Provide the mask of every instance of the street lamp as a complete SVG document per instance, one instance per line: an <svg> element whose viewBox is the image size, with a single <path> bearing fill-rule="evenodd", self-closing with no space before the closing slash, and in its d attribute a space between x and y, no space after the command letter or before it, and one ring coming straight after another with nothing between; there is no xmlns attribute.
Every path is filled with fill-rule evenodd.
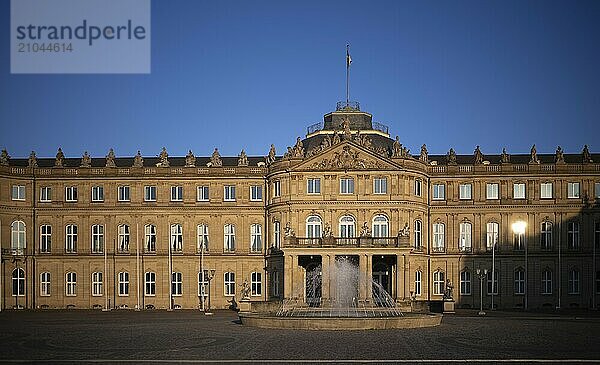
<svg viewBox="0 0 600 365"><path fill-rule="evenodd" d="M206 311L203 313L206 315L210 315L214 314L211 311L211 282L214 277L215 273L215 269L212 269L208 271L208 275L206 279L208 280L208 307Z"/></svg>
<svg viewBox="0 0 600 365"><path fill-rule="evenodd" d="M483 272L478 268L476 271L476 276L479 278L480 282L480 310L478 313L478 315L482 316L486 314L483 310L483 281L487 276L487 269L484 269Z"/></svg>
<svg viewBox="0 0 600 365"><path fill-rule="evenodd" d="M521 247L521 237L525 234L525 230L527 225L527 223L523 221L517 221L512 224L512 229L514 234L518 235L518 244L519 250ZM528 253L527 244L525 240L525 277L524 288L525 292L524 303L524 309L527 310L528 306Z"/></svg>

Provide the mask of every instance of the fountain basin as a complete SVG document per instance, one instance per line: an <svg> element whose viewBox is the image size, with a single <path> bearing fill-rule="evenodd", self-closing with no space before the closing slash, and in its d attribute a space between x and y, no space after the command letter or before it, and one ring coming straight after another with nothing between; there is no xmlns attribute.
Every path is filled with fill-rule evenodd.
<svg viewBox="0 0 600 365"><path fill-rule="evenodd" d="M364 330L387 329L401 329L431 327L440 325L443 314L426 313L406 313L402 316L386 317L311 317L307 316L297 317L282 317L267 313L253 313L249 312L245 313L239 312L239 318L242 324L254 327L274 329L319 330Z"/></svg>

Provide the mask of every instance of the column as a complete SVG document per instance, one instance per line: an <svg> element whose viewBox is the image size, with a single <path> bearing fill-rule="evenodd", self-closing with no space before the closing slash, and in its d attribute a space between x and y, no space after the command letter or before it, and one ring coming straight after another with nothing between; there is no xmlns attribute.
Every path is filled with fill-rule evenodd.
<svg viewBox="0 0 600 365"><path fill-rule="evenodd" d="M284 259L284 275L283 279L284 283L284 299L289 299L292 297L293 289L293 273L292 269L293 265L293 255L286 255Z"/></svg>
<svg viewBox="0 0 600 365"><path fill-rule="evenodd" d="M395 295L394 297L397 301L404 298L404 256L396 255L395 278L394 276L395 282Z"/></svg>
<svg viewBox="0 0 600 365"><path fill-rule="evenodd" d="M367 254L365 255L366 261L366 271L367 275L366 286L366 297L365 297L367 302L372 302L372 254Z"/></svg>
<svg viewBox="0 0 600 365"><path fill-rule="evenodd" d="M322 300L323 304L328 305L330 297L330 279L331 281L330 272L330 255L321 255L322 269Z"/></svg>
<svg viewBox="0 0 600 365"><path fill-rule="evenodd" d="M358 289L359 301L363 301L367 299L367 288L372 279L372 275L367 266L368 254L364 254L359 256L359 287Z"/></svg>

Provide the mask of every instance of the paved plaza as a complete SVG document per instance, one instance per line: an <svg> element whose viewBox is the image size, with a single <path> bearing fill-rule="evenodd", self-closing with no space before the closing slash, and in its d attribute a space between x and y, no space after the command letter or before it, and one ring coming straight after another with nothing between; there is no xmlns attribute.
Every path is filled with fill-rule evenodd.
<svg viewBox="0 0 600 365"><path fill-rule="evenodd" d="M592 312L584 312L577 314L549 315L495 312L485 317L478 317L475 312L463 312L445 316L440 327L418 329L340 332L336 331L299 331L259 329L240 325L235 313L228 311L216 312L214 316L205 316L195 311L113 311L4 311L0 314L1 362L36 360L43 363L67 363L71 360L95 361L100 363L177 361L234 363L239 360L246 363L306 363L349 362L354 359L365 363L390 362L404 362L408 360L481 360L542 359L600 360L600 316Z"/></svg>

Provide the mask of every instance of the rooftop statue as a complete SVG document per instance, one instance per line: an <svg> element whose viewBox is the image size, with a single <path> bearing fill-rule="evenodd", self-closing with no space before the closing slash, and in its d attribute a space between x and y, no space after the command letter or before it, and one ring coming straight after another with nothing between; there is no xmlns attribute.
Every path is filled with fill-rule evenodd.
<svg viewBox="0 0 600 365"><path fill-rule="evenodd" d="M116 167L115 160L115 154L113 149L111 147L107 156L106 155L106 160L105 167L112 168Z"/></svg>
<svg viewBox="0 0 600 365"><path fill-rule="evenodd" d="M56 155L54 168L55 167L63 167L64 165L64 159L65 157L63 153L61 148L59 146L58 151Z"/></svg>
<svg viewBox="0 0 600 365"><path fill-rule="evenodd" d="M196 158L191 150L189 150L185 158L185 167L195 167L196 159Z"/></svg>
<svg viewBox="0 0 600 365"><path fill-rule="evenodd" d="M163 147L160 154L159 155L159 162L157 165L157 167L169 167L170 165L168 160L168 156L169 156L165 147Z"/></svg>
<svg viewBox="0 0 600 365"><path fill-rule="evenodd" d="M561 147L559 145L555 153L555 163L565 163L563 151Z"/></svg>
<svg viewBox="0 0 600 365"><path fill-rule="evenodd" d="M238 166L248 166L248 158L244 150L245 149L242 149L238 157Z"/></svg>
<svg viewBox="0 0 600 365"><path fill-rule="evenodd" d="M213 167L218 167L222 166L222 162L221 157L218 151L218 148L215 148L210 159L210 161Z"/></svg>
<svg viewBox="0 0 600 365"><path fill-rule="evenodd" d="M6 149L3 149L1 153L0 154L0 165L4 166L8 166L9 164L10 155L8 153Z"/></svg>
<svg viewBox="0 0 600 365"><path fill-rule="evenodd" d="M447 155L447 161L448 165L456 165L457 163L457 159L456 154L453 148L450 148L450 149Z"/></svg>
<svg viewBox="0 0 600 365"><path fill-rule="evenodd" d="M534 144L531 149L530 155L530 159L529 163L532 164L539 164L540 162L537 156L537 152L535 144Z"/></svg>
<svg viewBox="0 0 600 365"><path fill-rule="evenodd" d="M87 151L85 151L81 159L80 167L84 168L88 168L91 167L91 158Z"/></svg>
<svg viewBox="0 0 600 365"><path fill-rule="evenodd" d="M143 167L143 158L140 151L139 149L134 157L133 163L132 167L135 167L139 168Z"/></svg>
<svg viewBox="0 0 600 365"><path fill-rule="evenodd" d="M32 168L36 168L38 167L36 154L35 151L32 151L28 159L28 167Z"/></svg>
<svg viewBox="0 0 600 365"><path fill-rule="evenodd" d="M476 146L476 148L474 152L475 164L482 164L483 162L484 157L481 151L479 146Z"/></svg>
<svg viewBox="0 0 600 365"><path fill-rule="evenodd" d="M268 154L266 158L266 164L269 165L275 162L276 154L276 152L274 144L271 144L271 146Z"/></svg>
<svg viewBox="0 0 600 365"><path fill-rule="evenodd" d="M425 144L424 143L421 147L420 155L419 160L426 163L428 162L428 153L427 148Z"/></svg>
<svg viewBox="0 0 600 365"><path fill-rule="evenodd" d="M510 155L506 152L506 148L503 148L501 156L501 163L505 164L506 163L510 163Z"/></svg>
<svg viewBox="0 0 600 365"><path fill-rule="evenodd" d="M583 152L582 150L583 163L589 163L593 162L592 158L587 145L584 145Z"/></svg>

